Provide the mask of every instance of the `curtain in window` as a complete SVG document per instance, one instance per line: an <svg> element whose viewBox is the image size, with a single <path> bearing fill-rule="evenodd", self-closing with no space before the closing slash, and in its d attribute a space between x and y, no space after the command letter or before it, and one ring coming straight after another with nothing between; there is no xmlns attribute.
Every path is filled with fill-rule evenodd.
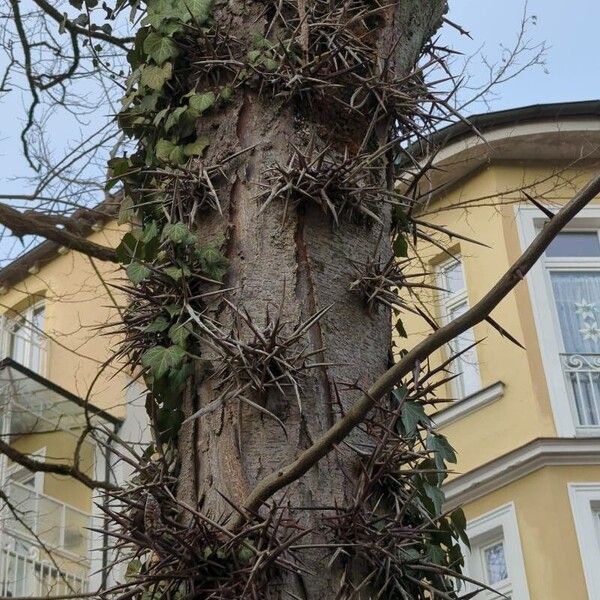
<svg viewBox="0 0 600 600"><path fill-rule="evenodd" d="M600 272L593 271L585 272L568 272L556 271L551 273L552 285L564 347L565 353L600 353Z"/></svg>

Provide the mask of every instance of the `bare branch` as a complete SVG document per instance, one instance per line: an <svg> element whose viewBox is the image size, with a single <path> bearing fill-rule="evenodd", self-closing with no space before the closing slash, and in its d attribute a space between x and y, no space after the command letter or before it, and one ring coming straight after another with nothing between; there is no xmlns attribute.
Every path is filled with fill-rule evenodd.
<svg viewBox="0 0 600 600"><path fill-rule="evenodd" d="M109 482L95 480L91 478L74 466L62 463L55 463L43 462L32 458L22 453L4 441L0 439L0 452L16 463L24 467L32 472L39 472L50 473L70 477L78 481L90 489L102 489L110 491L119 491L119 487Z"/></svg>
<svg viewBox="0 0 600 600"><path fill-rule="evenodd" d="M116 252L111 248L92 242L65 229L58 229L52 219L46 219L43 215L30 213L23 213L5 204L0 204L0 223L9 229L16 236L34 235L43 237L89 256L103 261L118 262Z"/></svg>

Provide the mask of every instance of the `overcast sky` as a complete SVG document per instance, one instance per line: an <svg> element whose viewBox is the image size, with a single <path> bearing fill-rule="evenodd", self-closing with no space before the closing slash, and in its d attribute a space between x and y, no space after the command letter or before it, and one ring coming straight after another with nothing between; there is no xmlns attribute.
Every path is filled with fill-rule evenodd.
<svg viewBox="0 0 600 600"><path fill-rule="evenodd" d="M546 73L539 67L529 70L517 79L506 84L499 90L500 96L492 104L493 110L535 103L591 99L600 97L600 55L597 44L598 27L600 23L600 0L529 0L528 13L537 16L537 25L530 28L528 34L534 43L545 41L549 47L547 58ZM473 37L472 41L448 27L443 34L443 42L469 55L483 46L482 51L491 62L497 62L501 52L500 43L510 47L518 31L524 7L523 0L450 0L451 11L449 17L467 29ZM14 92L0 102L0 193L22 188L22 184L8 181L9 178L27 173L20 151L19 132L24 116L24 99ZM65 120L56 130L53 141L59 148L69 134L76 135L78 126ZM475 60L469 70L481 81L486 75L480 61ZM467 113L487 111L484 105L472 105Z"/></svg>

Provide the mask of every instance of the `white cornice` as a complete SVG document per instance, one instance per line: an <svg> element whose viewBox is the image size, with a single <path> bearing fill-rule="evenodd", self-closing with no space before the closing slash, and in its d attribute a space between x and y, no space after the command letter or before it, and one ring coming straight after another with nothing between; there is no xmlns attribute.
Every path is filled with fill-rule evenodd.
<svg viewBox="0 0 600 600"><path fill-rule="evenodd" d="M431 417L437 427L442 427L482 408L488 405L503 396L505 387L503 382L499 381L472 394L461 400L455 401L447 407L433 414Z"/></svg>
<svg viewBox="0 0 600 600"><path fill-rule="evenodd" d="M474 500L517 480L543 467L562 465L600 464L600 437L598 438L539 438L509 453L472 470L448 482L444 487L446 498L445 508L450 510L455 507Z"/></svg>

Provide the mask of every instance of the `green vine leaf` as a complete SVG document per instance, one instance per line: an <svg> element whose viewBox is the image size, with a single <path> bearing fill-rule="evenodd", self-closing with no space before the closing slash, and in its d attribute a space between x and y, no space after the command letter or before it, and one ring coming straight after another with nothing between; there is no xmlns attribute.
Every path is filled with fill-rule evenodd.
<svg viewBox="0 0 600 600"><path fill-rule="evenodd" d="M123 225L127 223L131 222L134 214L134 203L131 197L125 196L119 208L118 219L117 221L118 225Z"/></svg>
<svg viewBox="0 0 600 600"><path fill-rule="evenodd" d="M161 66L155 65L148 65L144 66L141 76L141 84L144 86L157 91L162 89L164 85L172 76L172 64L169 61Z"/></svg>
<svg viewBox="0 0 600 600"><path fill-rule="evenodd" d="M145 279L151 274L151 270L146 266L140 263L136 262L131 262L126 269L127 276L134 285L138 284Z"/></svg>
<svg viewBox="0 0 600 600"><path fill-rule="evenodd" d="M144 332L149 333L161 333L165 331L169 328L169 322L163 317L159 316L151 323L144 329Z"/></svg>
<svg viewBox="0 0 600 600"><path fill-rule="evenodd" d="M141 362L143 366L149 369L154 378L159 379L168 372L178 367L182 362L186 355L185 351L180 346L174 345L169 347L157 346L149 349L142 355Z"/></svg>
<svg viewBox="0 0 600 600"><path fill-rule="evenodd" d="M206 148L210 145L210 139L204 136L200 136L196 141L186 145L183 148L184 154L189 157L194 156L201 156Z"/></svg>
<svg viewBox="0 0 600 600"><path fill-rule="evenodd" d="M169 337L173 342L175 344L184 347L188 336L189 336L192 331L192 327L190 323L184 324L177 324L171 327L169 331Z"/></svg>
<svg viewBox="0 0 600 600"><path fill-rule="evenodd" d="M187 158L182 147L178 146L172 142L168 140L161 139L156 143L155 152L157 158L164 162L169 162L177 164L181 164L186 162Z"/></svg>
<svg viewBox="0 0 600 600"><path fill-rule="evenodd" d="M193 243L196 241L196 237L183 222L177 222L175 223L170 223L164 226L163 231L163 239L167 239L176 244L181 244L188 245Z"/></svg>
<svg viewBox="0 0 600 600"><path fill-rule="evenodd" d="M188 109L185 107L178 107L169 113L165 123L164 128L167 133L176 125L177 125L183 114Z"/></svg>
<svg viewBox="0 0 600 600"><path fill-rule="evenodd" d="M189 107L201 114L215 104L216 100L216 97L214 92L211 91L200 94L195 94L191 96L188 102Z"/></svg>
<svg viewBox="0 0 600 600"><path fill-rule="evenodd" d="M150 56L158 65L162 65L165 61L176 58L179 53L179 49L173 40L164 36L152 31L144 41L143 46L144 52Z"/></svg>

